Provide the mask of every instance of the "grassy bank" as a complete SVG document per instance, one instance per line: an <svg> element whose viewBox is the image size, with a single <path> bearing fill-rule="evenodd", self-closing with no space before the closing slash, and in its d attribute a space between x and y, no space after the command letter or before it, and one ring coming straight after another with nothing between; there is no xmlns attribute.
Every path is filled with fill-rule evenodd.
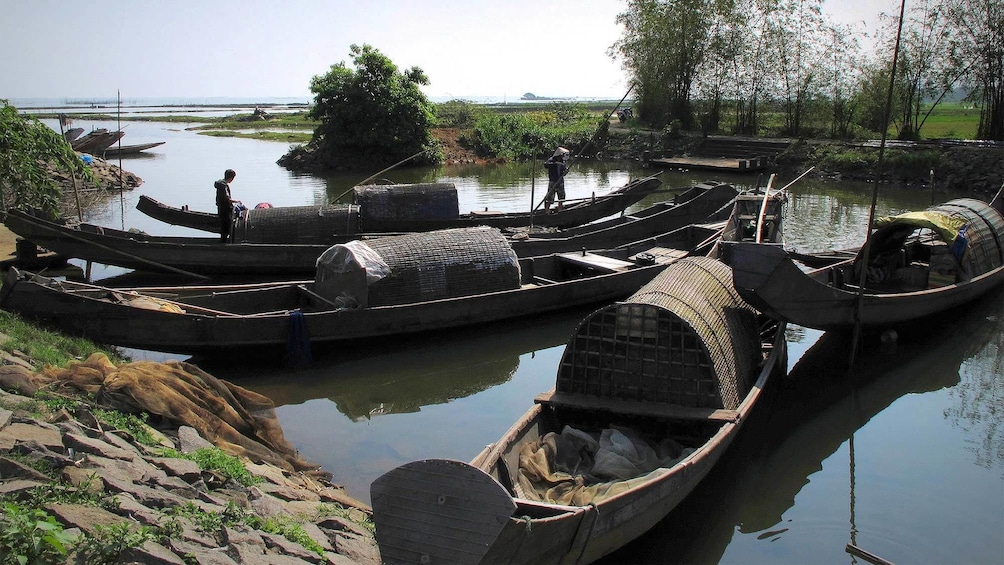
<svg viewBox="0 0 1004 565"><path fill-rule="evenodd" d="M3 335L0 349L7 354L23 360L37 370L46 365L63 366L72 361L85 359L94 353L104 353L115 363L124 362L128 360L116 350L102 347L86 339L69 337L63 334L42 328L11 312L0 310L0 331Z"/></svg>

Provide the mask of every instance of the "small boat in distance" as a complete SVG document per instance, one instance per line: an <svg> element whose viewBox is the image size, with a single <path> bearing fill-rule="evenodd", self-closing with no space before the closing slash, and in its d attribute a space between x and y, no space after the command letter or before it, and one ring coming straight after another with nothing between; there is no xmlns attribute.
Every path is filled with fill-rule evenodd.
<svg viewBox="0 0 1004 565"><path fill-rule="evenodd" d="M104 157L122 155L134 155L146 150L165 144L167 142L154 142L150 143L117 146L113 144L104 151Z"/></svg>
<svg viewBox="0 0 1004 565"><path fill-rule="evenodd" d="M893 326L936 314L974 299L1004 283L1004 218L999 211L985 202L973 199L957 199L925 210L879 219L869 241L868 264L864 267L865 249L858 250L856 256L804 271L781 246L738 243L724 243L732 259L736 289L747 302L772 317L806 327L824 330L851 328L858 322L863 326ZM863 270L865 275L864 290L859 286Z"/></svg>

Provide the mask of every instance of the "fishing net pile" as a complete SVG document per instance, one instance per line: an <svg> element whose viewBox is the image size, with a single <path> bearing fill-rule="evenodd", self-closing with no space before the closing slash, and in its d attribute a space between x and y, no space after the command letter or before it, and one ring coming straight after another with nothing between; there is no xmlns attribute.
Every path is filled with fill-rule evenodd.
<svg viewBox="0 0 1004 565"><path fill-rule="evenodd" d="M522 497L532 500L569 505L584 505L631 489L663 473L695 450L683 446L671 438L666 438L657 443L646 440L629 428L613 426L598 433L591 433L566 425L561 433L548 433L537 443L524 444L521 449L518 479Z"/></svg>
<svg viewBox="0 0 1004 565"><path fill-rule="evenodd" d="M158 362L146 361L129 362L116 366L104 354L96 353L84 361L71 363L62 368L47 366L40 372L27 376L29 386L83 393L102 406L127 413L147 413L165 420L175 426L187 425L197 430L201 436L229 454L244 457L258 463L267 463L291 471L314 471L319 467L300 458L292 445L285 439L271 400L259 394L215 377L191 364L177 361Z"/></svg>

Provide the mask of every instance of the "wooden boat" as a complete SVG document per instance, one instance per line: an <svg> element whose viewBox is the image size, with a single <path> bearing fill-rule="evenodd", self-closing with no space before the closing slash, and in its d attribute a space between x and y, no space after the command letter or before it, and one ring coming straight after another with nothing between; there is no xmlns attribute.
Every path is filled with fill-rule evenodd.
<svg viewBox="0 0 1004 565"><path fill-rule="evenodd" d="M64 139L68 142L71 142L77 139L84 132L84 128L78 127L70 128L65 131L63 135Z"/></svg>
<svg viewBox="0 0 1004 565"><path fill-rule="evenodd" d="M363 204L268 208L245 210L236 219L236 232L249 231L244 225L260 226L257 231L267 231L270 224L295 215L304 218L328 215L340 219L334 228L347 235L363 232L416 232L483 225L501 228L518 227L533 225L560 229L583 225L615 214L642 200L662 184L656 175L635 180L609 193L579 200L566 200L563 210L550 213L479 211L461 214L457 211L456 188L450 183L439 183L408 185L373 185L354 188L356 202L366 201L366 196L376 191L384 191L382 200L389 201L390 210L376 210L376 197ZM220 232L217 214L167 206L149 197L141 196L136 208L154 218L171 224L216 233ZM435 210L430 206L420 206L435 197L446 206ZM326 224L324 236L332 228ZM345 214L352 216L348 221L343 218ZM317 239L316 233L307 235ZM425 216L424 211L435 212ZM280 243L271 238L270 243Z"/></svg>
<svg viewBox="0 0 1004 565"><path fill-rule="evenodd" d="M71 146L75 151L99 156L103 154L105 150L120 139L124 135L124 131L110 131L104 128L99 128L87 133L71 142Z"/></svg>
<svg viewBox="0 0 1004 565"><path fill-rule="evenodd" d="M74 257L93 262L141 270L170 271L206 275L283 274L292 278L299 273L313 274L317 257L331 245L361 238L370 239L381 234L363 234L330 236L326 241L314 243L221 243L218 237L197 237L157 236L85 224L71 226L49 221L25 212L11 210L4 221L8 228L21 237L65 257ZM659 235L699 221L721 219L722 209L727 219L736 190L724 183L703 183L666 202L659 203L628 216L623 216L580 227L529 235L524 231L510 234L510 244L519 256L525 257L577 250L608 248Z"/></svg>
<svg viewBox="0 0 1004 565"><path fill-rule="evenodd" d="M182 353L210 353L228 350L328 344L472 325L624 298L650 280L668 264L696 249L704 250L718 237L713 229L693 226L636 246L594 252L580 251L518 260L497 229L485 227L437 231L356 241L332 248L339 256L363 246L378 251L376 255L400 257L393 247L411 250L410 255L390 271L396 274L369 285L360 260L344 260L353 277L332 289L320 273L314 280L256 284L119 289L53 279L12 269L5 278L0 306L105 344ZM510 265L503 289L477 284L493 281L485 266ZM448 237L465 241L436 254L435 238ZM499 235L490 245L470 245L486 232ZM506 260L492 260L488 251L506 248ZM454 280L473 271L468 280Z"/></svg>
<svg viewBox="0 0 1004 565"><path fill-rule="evenodd" d="M506 433L467 464L452 460L430 459L405 464L379 477L370 488L382 563L460 563L464 564L589 563L609 554L653 527L689 494L720 458L762 398L771 376L786 372L785 325L762 317L740 299L732 287L729 267L709 257L690 257L671 265L628 300L604 307L582 321L564 350L553 390L537 396L534 404Z"/></svg>
<svg viewBox="0 0 1004 565"><path fill-rule="evenodd" d="M104 150L104 156L125 155L133 155L152 148L165 144L167 142L154 142L150 143L117 146L113 145Z"/></svg>
<svg viewBox="0 0 1004 565"><path fill-rule="evenodd" d="M734 280L737 290L750 304L773 317L806 327L825 330L851 328L858 322L863 326L897 325L932 315L969 301L1004 283L1004 217L987 203L972 199L958 199L918 212L878 220L871 238L864 291L858 286L865 253L860 249L855 257L824 266L803 271L780 246L740 243L727 244L735 271Z"/></svg>

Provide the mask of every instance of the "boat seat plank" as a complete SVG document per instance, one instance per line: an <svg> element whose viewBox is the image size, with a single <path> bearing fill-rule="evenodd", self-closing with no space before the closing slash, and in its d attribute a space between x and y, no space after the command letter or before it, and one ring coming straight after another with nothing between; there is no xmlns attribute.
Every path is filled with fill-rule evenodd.
<svg viewBox="0 0 1004 565"><path fill-rule="evenodd" d="M609 273L627 270L634 267L634 263L587 252L571 252L558 255L560 261L570 264Z"/></svg>
<svg viewBox="0 0 1004 565"><path fill-rule="evenodd" d="M660 247L653 247L644 251L644 253L655 256L657 263L672 262L687 256L689 252L688 250L676 249ZM638 257L636 255L632 257Z"/></svg>
<svg viewBox="0 0 1004 565"><path fill-rule="evenodd" d="M707 420L727 422L736 422L738 418L738 411L723 409L689 407L652 402L621 400L574 393L558 392L554 390L540 394L535 398L535 402L540 404L584 410L610 412L629 415L672 419L691 420Z"/></svg>

